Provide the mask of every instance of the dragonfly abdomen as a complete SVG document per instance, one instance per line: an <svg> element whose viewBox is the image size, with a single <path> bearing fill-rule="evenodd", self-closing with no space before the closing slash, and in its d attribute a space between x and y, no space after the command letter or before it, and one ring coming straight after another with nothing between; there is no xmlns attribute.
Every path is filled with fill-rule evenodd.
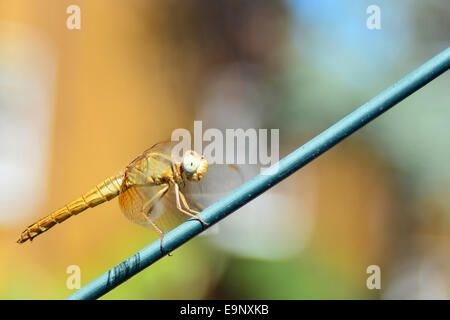
<svg viewBox="0 0 450 320"><path fill-rule="evenodd" d="M84 194L80 197L69 203L65 206L33 224L23 231L20 237L17 241L18 243L22 243L28 240L32 240L33 238L46 231L55 225L64 221L70 217L78 214L85 210L96 206L102 203L110 200L118 196L121 190L124 177L122 173L118 175L113 176L106 179L94 188Z"/></svg>

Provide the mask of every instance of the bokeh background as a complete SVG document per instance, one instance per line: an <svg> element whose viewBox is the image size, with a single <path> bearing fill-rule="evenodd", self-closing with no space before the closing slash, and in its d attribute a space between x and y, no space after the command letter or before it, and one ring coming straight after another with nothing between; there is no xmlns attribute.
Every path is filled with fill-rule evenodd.
<svg viewBox="0 0 450 320"><path fill-rule="evenodd" d="M280 157L287 154L444 49L450 41L450 6L447 0L418 1L334 1L330 0L248 1L222 0L211 1L77 0L0 0L0 299L62 299L74 292L66 287L68 265L80 266L83 286L151 242L158 235L125 219L115 200L80 214L29 243L18 245L15 241L25 226L59 208L128 164L133 158L158 141L167 140L175 128L192 129L194 120L202 120L205 128L280 128ZM224 221L218 233L196 238L103 297L107 299L450 299L450 76L447 72L396 107ZM373 3L381 8L381 30L366 29L366 8ZM66 29L67 7L73 3L81 7L81 30ZM369 290L366 286L368 265L381 267L381 290Z"/></svg>

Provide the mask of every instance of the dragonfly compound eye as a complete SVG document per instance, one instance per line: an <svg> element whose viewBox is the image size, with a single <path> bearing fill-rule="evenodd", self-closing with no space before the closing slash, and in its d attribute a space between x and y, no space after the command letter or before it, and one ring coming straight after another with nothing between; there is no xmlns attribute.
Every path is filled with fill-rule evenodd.
<svg viewBox="0 0 450 320"><path fill-rule="evenodd" d="M188 174L192 174L195 173L200 164L201 160L201 157L193 151L188 151L185 155L183 159L183 168Z"/></svg>

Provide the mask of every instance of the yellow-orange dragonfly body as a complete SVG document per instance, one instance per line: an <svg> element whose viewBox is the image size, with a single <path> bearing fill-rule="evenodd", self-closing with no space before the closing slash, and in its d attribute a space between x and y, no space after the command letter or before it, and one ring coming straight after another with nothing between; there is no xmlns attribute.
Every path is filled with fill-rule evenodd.
<svg viewBox="0 0 450 320"><path fill-rule="evenodd" d="M195 215L204 208L204 201L194 198L199 195L204 197L207 192L203 190L200 182L205 181L204 177L208 175L208 162L203 156L191 150L187 151L178 162L172 155L173 142L163 142L155 145L139 156L128 165L125 170L114 176L109 177L85 194L44 218L31 225L23 231L17 242L22 243L32 239L72 216L119 196L119 204L125 216L135 223L152 228L158 232L162 239L165 232L180 223L192 217L205 224L207 223ZM235 166L211 166L225 168L228 180L231 173L240 171ZM219 180L211 183L222 184ZM238 172L238 181L242 180Z"/></svg>

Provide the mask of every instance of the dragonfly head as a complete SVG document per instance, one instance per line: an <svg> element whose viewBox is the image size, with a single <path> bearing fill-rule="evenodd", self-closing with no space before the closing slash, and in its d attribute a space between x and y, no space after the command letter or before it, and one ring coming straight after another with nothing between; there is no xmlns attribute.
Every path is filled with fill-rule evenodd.
<svg viewBox="0 0 450 320"><path fill-rule="evenodd" d="M183 158L182 162L182 166L188 180L195 181L200 181L206 173L208 168L208 163L205 158L194 151L191 150L186 152Z"/></svg>

